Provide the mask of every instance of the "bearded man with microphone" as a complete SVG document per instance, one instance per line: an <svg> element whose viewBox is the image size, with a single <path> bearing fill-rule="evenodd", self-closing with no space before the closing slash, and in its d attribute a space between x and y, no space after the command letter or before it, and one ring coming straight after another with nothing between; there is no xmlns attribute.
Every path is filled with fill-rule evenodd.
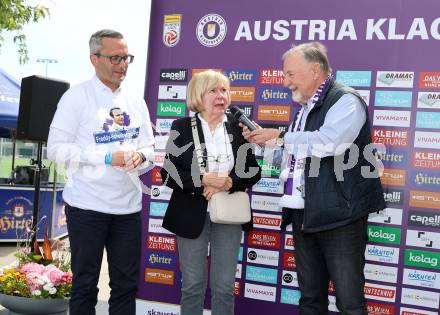
<svg viewBox="0 0 440 315"><path fill-rule="evenodd" d="M364 254L368 238L367 233L367 221L369 213L380 211L386 207L375 161L363 154L371 147L371 135L367 107L361 96L354 90L338 83L333 79L325 47L316 41L291 47L283 56L284 85L292 91L292 99L302 105L287 132L281 132L277 129L267 129L259 128L253 131L243 125L243 136L250 142L268 146L278 146L287 151L289 158L285 187L285 194L280 201L283 212L282 229L292 223L299 286L301 291L299 306L301 315L313 315L328 314L328 291L329 281L333 281L336 297L336 304L341 314L352 315L367 315L367 311L364 290L365 279L363 273L365 262Z"/></svg>

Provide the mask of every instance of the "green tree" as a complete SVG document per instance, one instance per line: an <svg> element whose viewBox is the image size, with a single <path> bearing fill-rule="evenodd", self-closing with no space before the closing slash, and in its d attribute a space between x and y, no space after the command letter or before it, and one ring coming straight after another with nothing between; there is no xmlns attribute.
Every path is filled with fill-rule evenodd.
<svg viewBox="0 0 440 315"><path fill-rule="evenodd" d="M26 63L29 60L25 34L23 32L24 25L31 22L37 22L41 19L49 15L49 10L47 7L40 5L35 6L27 5L25 0L0 0L0 50L2 47L2 43L4 40L1 33L9 31L15 32L13 39L14 43L18 46L17 50L20 64Z"/></svg>

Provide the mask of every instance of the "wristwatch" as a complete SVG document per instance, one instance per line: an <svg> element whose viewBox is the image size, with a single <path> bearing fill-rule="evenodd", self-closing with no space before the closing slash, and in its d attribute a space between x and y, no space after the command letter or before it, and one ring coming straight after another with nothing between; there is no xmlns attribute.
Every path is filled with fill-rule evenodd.
<svg viewBox="0 0 440 315"><path fill-rule="evenodd" d="M276 147L277 146L281 148L284 148L284 139L285 131L281 131L281 132L275 140Z"/></svg>

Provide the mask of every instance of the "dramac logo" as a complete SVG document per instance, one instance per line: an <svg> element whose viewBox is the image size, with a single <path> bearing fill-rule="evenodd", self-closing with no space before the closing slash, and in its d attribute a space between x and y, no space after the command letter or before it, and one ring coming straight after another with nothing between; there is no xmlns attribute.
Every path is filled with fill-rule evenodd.
<svg viewBox="0 0 440 315"><path fill-rule="evenodd" d="M373 143L379 143L383 144L387 146L391 146L404 147L408 146L408 140L409 138L408 131L398 130L376 129L372 129L372 137Z"/></svg>
<svg viewBox="0 0 440 315"><path fill-rule="evenodd" d="M417 106L418 108L431 109L440 109L440 92L419 92L418 95L418 101Z"/></svg>
<svg viewBox="0 0 440 315"><path fill-rule="evenodd" d="M377 76L376 87L387 87L408 88L412 88L413 86L414 72L390 71L378 71Z"/></svg>
<svg viewBox="0 0 440 315"><path fill-rule="evenodd" d="M283 85L284 81L284 75L282 70L268 69L266 70L261 70L260 73L260 84L275 85Z"/></svg>
<svg viewBox="0 0 440 315"><path fill-rule="evenodd" d="M165 15L164 17L164 21L163 34L162 38L164 45L168 47L172 47L176 46L180 39L181 23L182 19L182 15L178 14L174 14L176 15Z"/></svg>
<svg viewBox="0 0 440 315"><path fill-rule="evenodd" d="M415 151L413 154L413 167L418 168L440 169L440 152L428 151Z"/></svg>
<svg viewBox="0 0 440 315"><path fill-rule="evenodd" d="M421 72L419 78L419 87L422 88L436 88L434 89L440 88L440 72Z"/></svg>
<svg viewBox="0 0 440 315"><path fill-rule="evenodd" d="M440 213L432 212L428 212L411 210L409 211L408 220L408 225L414 226L418 226L434 228L440 229Z"/></svg>
<svg viewBox="0 0 440 315"><path fill-rule="evenodd" d="M207 14L199 20L196 29L196 35L199 42L204 46L209 47L213 47L217 46L225 39L227 31L227 27L226 22L223 17L217 14Z"/></svg>
<svg viewBox="0 0 440 315"><path fill-rule="evenodd" d="M410 125L411 111L402 111L380 110L374 110L374 114L373 125L376 126L380 126L403 127L409 127Z"/></svg>

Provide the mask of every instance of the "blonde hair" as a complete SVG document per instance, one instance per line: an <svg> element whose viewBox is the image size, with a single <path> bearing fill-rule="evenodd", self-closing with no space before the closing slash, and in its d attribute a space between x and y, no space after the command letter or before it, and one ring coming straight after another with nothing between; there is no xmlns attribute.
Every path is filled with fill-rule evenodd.
<svg viewBox="0 0 440 315"><path fill-rule="evenodd" d="M194 74L188 85L187 98L187 106L191 111L195 112L199 112L203 110L203 103L202 98L207 92L221 84L227 89L227 96L228 106L231 102L231 99L229 90L230 88L230 84L229 80L225 75L220 72L212 70L208 70Z"/></svg>

